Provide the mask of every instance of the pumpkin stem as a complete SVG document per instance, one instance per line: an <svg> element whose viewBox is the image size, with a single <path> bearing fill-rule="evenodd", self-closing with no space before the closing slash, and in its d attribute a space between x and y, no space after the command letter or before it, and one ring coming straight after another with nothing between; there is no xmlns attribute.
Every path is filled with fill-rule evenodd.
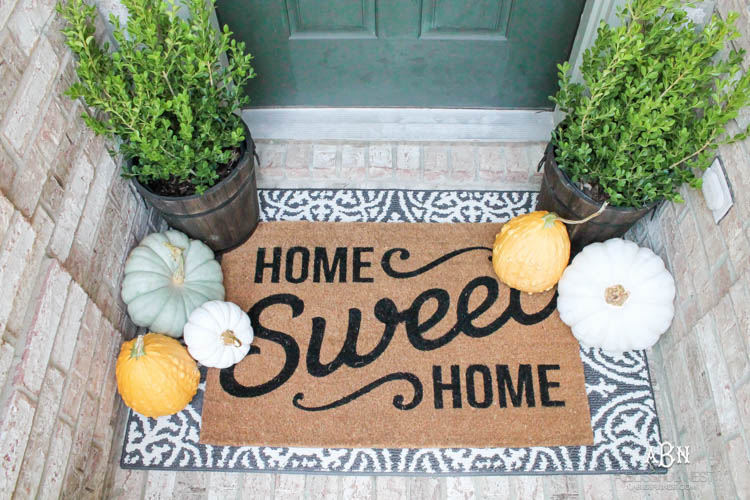
<svg viewBox="0 0 750 500"><path fill-rule="evenodd" d="M242 343L234 334L234 332L230 330L225 330L221 335L223 341L225 345L233 345L236 347L241 347Z"/></svg>
<svg viewBox="0 0 750 500"><path fill-rule="evenodd" d="M136 340L131 349L130 354L130 358L136 360L145 355L144 343L144 339L143 335L139 335Z"/></svg>
<svg viewBox="0 0 750 500"><path fill-rule="evenodd" d="M559 218L558 216L555 212L551 212L541 218L544 223L544 228L548 228L553 226L555 221L560 219Z"/></svg>
<svg viewBox="0 0 750 500"><path fill-rule="evenodd" d="M605 289L605 300L608 304L616 306L621 306L625 303L629 296L629 291L628 293L622 285L618 284L609 287Z"/></svg>
<svg viewBox="0 0 750 500"><path fill-rule="evenodd" d="M552 212L542 217L542 220L545 222L544 227L549 227L553 225L554 221L558 220L566 224L573 225L582 224L589 221L594 218L600 215L605 209L609 205L606 200L599 209L598 211L590 215L583 219L575 221L566 219L559 217L556 213Z"/></svg>
<svg viewBox="0 0 750 500"><path fill-rule="evenodd" d="M184 283L185 273L184 267L185 263L184 254L183 256L184 249L168 242L163 243L169 250L173 258L178 266L174 273L172 277L173 283L177 285L181 285Z"/></svg>

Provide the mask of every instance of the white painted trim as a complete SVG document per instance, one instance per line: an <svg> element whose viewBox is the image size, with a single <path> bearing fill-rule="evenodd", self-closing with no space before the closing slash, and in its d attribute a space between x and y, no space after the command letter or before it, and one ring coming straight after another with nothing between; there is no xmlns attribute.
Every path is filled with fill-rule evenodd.
<svg viewBox="0 0 750 500"><path fill-rule="evenodd" d="M471 109L404 108L259 108L243 110L243 116L254 137L266 139L323 140L370 140L433 141L470 140L519 142L548 140L553 126L552 111Z"/></svg>

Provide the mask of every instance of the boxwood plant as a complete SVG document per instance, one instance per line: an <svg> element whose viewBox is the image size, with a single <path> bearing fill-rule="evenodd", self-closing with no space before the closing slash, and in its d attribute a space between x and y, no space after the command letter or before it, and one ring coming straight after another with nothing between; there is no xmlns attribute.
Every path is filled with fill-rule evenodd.
<svg viewBox="0 0 750 500"><path fill-rule="evenodd" d="M556 161L570 179L599 201L608 200L611 205L625 207L641 207L662 199L682 201L678 190L683 183L700 188L700 171L710 165L718 145L745 139L747 129L732 134L727 131L729 123L750 100L750 76L742 72L743 51L729 50L729 42L738 36L734 24L738 14L733 13L722 19L715 14L702 30L688 17L679 0L630 0L618 14L622 23L618 28L601 23L596 41L584 54L581 68L583 83L572 82L569 63L559 65L560 90L552 99L567 115L553 134Z"/></svg>
<svg viewBox="0 0 750 500"><path fill-rule="evenodd" d="M244 53L244 44L236 42L226 26L218 34L211 22L213 0L183 0L188 12L187 20L178 15L178 5L162 0L122 0L130 15L125 26L113 14L109 20L113 29L114 46L98 42L95 25L97 10L82 0L69 0L57 8L68 24L62 31L77 59L78 80L67 92L71 98L82 98L92 112L82 114L86 124L98 134L121 139L120 150L128 160L123 173L164 194L183 194L201 193L214 184L234 160L245 133L237 111L249 101L242 88L248 79L255 76L249 54ZM228 58L227 66L220 63L224 53Z"/></svg>

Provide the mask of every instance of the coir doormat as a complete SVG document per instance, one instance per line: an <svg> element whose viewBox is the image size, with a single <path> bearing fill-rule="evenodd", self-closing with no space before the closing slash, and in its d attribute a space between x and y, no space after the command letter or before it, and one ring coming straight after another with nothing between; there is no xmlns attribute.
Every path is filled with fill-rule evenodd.
<svg viewBox="0 0 750 500"><path fill-rule="evenodd" d="M472 443L459 448L441 448L413 442L400 448L360 447L217 446L198 444L206 378L193 402L179 414L154 420L130 413L121 460L122 467L194 470L250 470L304 472L434 473L453 474L477 473L618 472L655 472L645 460L649 447L658 444L659 430L644 352L632 352L612 359L592 349L575 353L583 362L590 423L594 431L593 446L482 447ZM261 207L264 220L340 220L459 222L502 222L533 207L535 193L463 192L426 192L383 190L261 190ZM443 412L487 412L493 405L502 408L497 379L512 379L515 391L506 390L504 411L524 411L523 405L513 406L520 398L525 404L528 392L518 385L518 371L531 371L535 405L541 405L540 366L556 363L516 363L529 366L513 373L512 362L500 362L516 355L512 349L498 354L498 363L473 362L461 347L461 353L431 366L426 375L414 373L422 386L421 401L411 410L397 408L410 406L418 397L409 377L386 380L365 393L360 388L341 397L323 385L307 385L292 394L290 405L298 411L318 415L372 401L385 401L394 412L407 413L429 403L435 412L435 366L439 366ZM320 366L334 366L338 350L325 344L330 338L345 342L350 312L344 307L345 325L335 334L332 319L319 316L325 323L318 362ZM544 367L547 405L562 401L569 405L560 370ZM425 266L413 266L415 255L393 252L392 273L409 273ZM414 325L424 325L441 310L438 299L426 299ZM479 311L491 291L478 286L465 300L469 311ZM447 351L460 340L481 342L494 336L471 336L462 331L441 347L425 352ZM367 338L362 328L355 354L364 356L379 344L382 334L369 346L362 341ZM375 409L362 415L362 427L386 425ZM233 414L234 427L253 426L258 416ZM412 338L428 342L454 330L451 324L433 335L412 333ZM521 296L521 311L528 316L545 311L546 306L536 309ZM308 367L309 350L301 347L298 370ZM453 408L454 386L460 388L461 408ZM423 273L423 278L448 266L446 261ZM360 266L360 278L375 277L366 265ZM415 364L407 363L401 371L383 374L415 372ZM267 417L279 427L284 425L285 416ZM409 339L404 321L394 328ZM472 375L471 402L467 390L467 371ZM314 249L310 255L310 271L314 283ZM277 347L282 354L288 352L278 343L268 342L270 349ZM483 384L488 377L494 390L491 396ZM456 260L482 250L472 250L448 260ZM273 267L266 267L266 277L273 281ZM458 365L457 384L453 384L453 366ZM248 376L243 387L251 387L253 374ZM424 440L420 428L410 435ZM339 370L357 370L341 362ZM321 256L320 280L326 278ZM257 341L262 353L250 356L263 358L261 339ZM299 280L301 265L291 277ZM476 318L475 327L489 326ZM297 258L301 261L305 251L296 250ZM283 267L279 269L279 283L285 275ZM496 432L502 433L503 425L495 423ZM507 291L506 306L511 302L511 291ZM307 345L312 337L312 329L308 327ZM273 251L265 261L272 265ZM322 382L331 375L314 378ZM452 307L458 300L449 296ZM342 426L337 434L349 432ZM351 255L349 276L353 276ZM540 408L561 409L558 405ZM386 358L370 362L373 366ZM260 315L263 320L270 309ZM361 264L372 259L359 259Z"/></svg>
<svg viewBox="0 0 750 500"><path fill-rule="evenodd" d="M507 288L495 278L491 262L491 245L501 224L262 222L250 240L222 258L227 298L249 313L256 334L250 355L232 368L209 370L202 417L201 443L216 445L251 445L353 447L478 447L593 444L579 345L557 313L555 291L531 295ZM236 425L239 417L248 425Z"/></svg>

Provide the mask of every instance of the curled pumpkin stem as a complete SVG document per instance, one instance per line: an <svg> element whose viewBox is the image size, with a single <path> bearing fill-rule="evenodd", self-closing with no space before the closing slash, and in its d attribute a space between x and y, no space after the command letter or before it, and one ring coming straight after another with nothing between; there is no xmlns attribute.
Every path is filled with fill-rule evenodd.
<svg viewBox="0 0 750 500"><path fill-rule="evenodd" d="M233 331L229 330L225 330L221 335L223 341L225 345L233 345L236 347L242 347L242 342L235 336Z"/></svg>
<svg viewBox="0 0 750 500"><path fill-rule="evenodd" d="M609 205L606 200L599 209L598 211L580 220L570 220L563 218L556 214L549 214L554 216L554 220L558 220L566 224L573 225L582 224L587 222L600 215L605 209Z"/></svg>

